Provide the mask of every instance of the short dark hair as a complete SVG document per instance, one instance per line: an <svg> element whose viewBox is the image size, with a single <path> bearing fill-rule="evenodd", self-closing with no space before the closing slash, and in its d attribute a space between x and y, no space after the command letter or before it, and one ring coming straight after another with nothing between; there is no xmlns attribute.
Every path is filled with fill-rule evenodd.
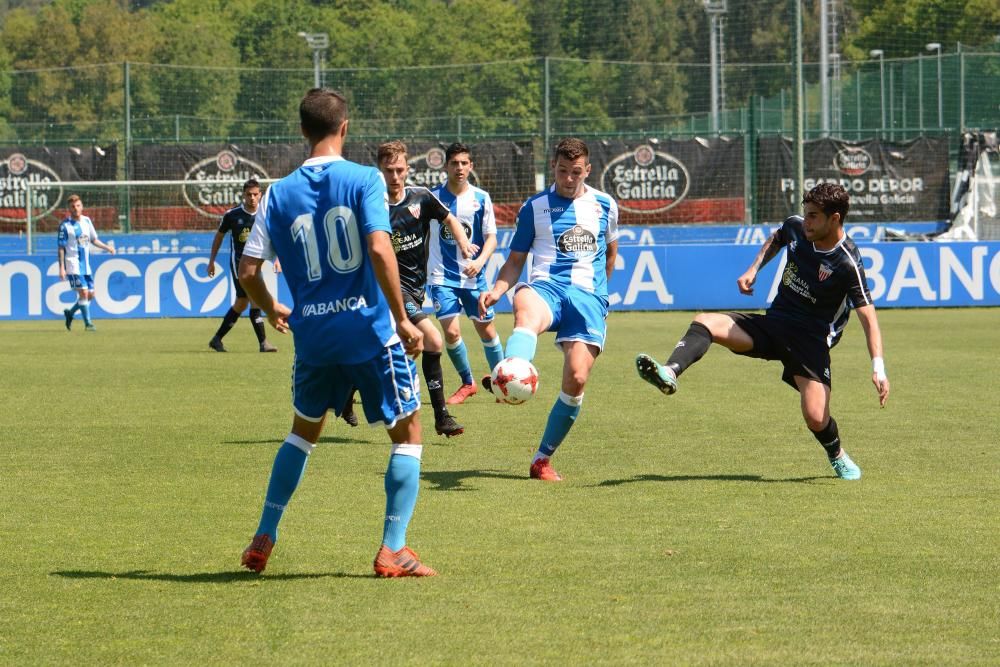
<svg viewBox="0 0 1000 667"><path fill-rule="evenodd" d="M300 103L299 112L302 131L309 141L314 144L338 132L343 124L348 118L348 106L345 97L337 91L323 88L313 88L307 92Z"/></svg>
<svg viewBox="0 0 1000 667"><path fill-rule="evenodd" d="M580 157L584 157L589 164L589 150L585 142L577 138L564 138L555 146L554 160L557 160L561 157L573 162Z"/></svg>
<svg viewBox="0 0 1000 667"><path fill-rule="evenodd" d="M838 184L829 182L823 182L814 187L803 196L802 204L811 203L819 207L827 217L839 212L841 224L844 223L850 207L850 197L844 188Z"/></svg>
<svg viewBox="0 0 1000 667"><path fill-rule="evenodd" d="M241 191L245 194L248 190L255 187L261 189L260 183L257 179L253 178L248 178L244 183Z"/></svg>
<svg viewBox="0 0 1000 667"><path fill-rule="evenodd" d="M408 154L407 146L400 140L393 140L384 142L377 147L376 162L379 167L385 161L394 160L397 156L401 155L405 158Z"/></svg>
<svg viewBox="0 0 1000 667"><path fill-rule="evenodd" d="M471 160L471 151L468 145L460 142L455 142L446 147L445 154L446 162L450 161L455 155L463 153L469 154Z"/></svg>

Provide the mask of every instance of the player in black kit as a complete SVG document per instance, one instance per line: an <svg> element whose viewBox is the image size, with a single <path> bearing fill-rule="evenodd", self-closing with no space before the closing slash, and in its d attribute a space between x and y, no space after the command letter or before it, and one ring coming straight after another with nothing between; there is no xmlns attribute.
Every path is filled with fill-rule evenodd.
<svg viewBox="0 0 1000 667"><path fill-rule="evenodd" d="M873 364L872 381L878 393L880 404L884 408L890 389L883 358L881 334L858 248L842 227L849 208L849 195L840 185L821 182L803 197L804 216L791 216L767 240L748 270L736 280L740 293L751 294L759 269L786 247L786 263L777 295L765 314L727 313L699 313L664 365L642 353L635 358L639 375L668 396L677 390L677 376L702 357L714 341L743 356L782 361L784 369L782 379L800 392L800 407L807 426L826 451L836 475L843 479L859 479L862 472L841 447L837 424L829 412L831 386L830 349L840 340L852 307L857 311Z"/></svg>
<svg viewBox="0 0 1000 667"><path fill-rule="evenodd" d="M212 244L207 271L208 277L214 277L216 257L226 234L231 234L230 273L236 292L236 298L232 306L225 316L221 325L209 343L209 347L218 352L227 352L221 340L234 325L248 305L252 306L249 313L250 319L259 344L260 352L276 352L277 348L267 341L261 310L251 304L247 295L237 280L237 268L241 259L244 247L254 223L255 215L261 196L261 189L258 180L250 178L243 185L242 194L243 204L231 209L224 214Z"/></svg>
<svg viewBox="0 0 1000 667"><path fill-rule="evenodd" d="M432 221L440 221L450 229L464 257L471 258L478 248L470 244L460 221L427 188L405 185L409 169L406 145L400 141L389 141L378 146L376 159L378 166L386 182L392 231L391 237L398 264L403 298L409 318L424 334L424 349L421 357L423 373L435 415L435 427L437 434L449 437L460 435L465 430L448 412L444 393L441 360L443 345L441 334L423 311L427 276L428 240ZM353 414L353 393L341 415Z"/></svg>

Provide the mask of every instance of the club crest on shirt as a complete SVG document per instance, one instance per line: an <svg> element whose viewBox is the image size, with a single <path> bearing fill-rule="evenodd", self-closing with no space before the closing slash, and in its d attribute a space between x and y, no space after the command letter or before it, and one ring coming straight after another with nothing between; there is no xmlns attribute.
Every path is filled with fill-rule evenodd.
<svg viewBox="0 0 1000 667"><path fill-rule="evenodd" d="M421 214L421 205L419 202L412 204L407 207L408 210L415 219L419 219Z"/></svg>
<svg viewBox="0 0 1000 667"><path fill-rule="evenodd" d="M819 280L823 281L830 277L833 273L833 269L830 265L825 262L822 262L819 267L818 274Z"/></svg>
<svg viewBox="0 0 1000 667"><path fill-rule="evenodd" d="M561 252L577 254L592 254L597 252L597 245L596 238L593 233L579 225L575 225L563 233L558 240L558 246Z"/></svg>

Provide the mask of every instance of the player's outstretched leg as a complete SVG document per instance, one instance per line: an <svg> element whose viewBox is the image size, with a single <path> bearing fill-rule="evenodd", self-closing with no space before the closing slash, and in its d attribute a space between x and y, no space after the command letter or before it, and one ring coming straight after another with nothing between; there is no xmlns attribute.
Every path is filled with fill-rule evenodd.
<svg viewBox="0 0 1000 667"><path fill-rule="evenodd" d="M244 551L240 562L246 568L258 573L264 570L277 537L278 524L304 472L308 458L314 446L303 438L290 433L276 455L273 465L260 522L251 544Z"/></svg>
<svg viewBox="0 0 1000 667"><path fill-rule="evenodd" d="M394 444L385 476L386 510L382 543L373 563L373 569L377 576L386 577L434 576L438 572L421 563L418 556L406 546L406 532L415 507L419 488L420 460L423 446L418 444L401 443Z"/></svg>
<svg viewBox="0 0 1000 667"><path fill-rule="evenodd" d="M832 467L837 477L847 480L856 480L861 478L862 473L860 467L855 464L842 447L837 423L831 416L824 428L818 431L812 431L813 435L825 450Z"/></svg>
<svg viewBox="0 0 1000 667"><path fill-rule="evenodd" d="M662 365L650 356L641 352L635 359L636 368L640 377L666 395L670 395L676 392L677 388L677 379L673 369L668 366Z"/></svg>

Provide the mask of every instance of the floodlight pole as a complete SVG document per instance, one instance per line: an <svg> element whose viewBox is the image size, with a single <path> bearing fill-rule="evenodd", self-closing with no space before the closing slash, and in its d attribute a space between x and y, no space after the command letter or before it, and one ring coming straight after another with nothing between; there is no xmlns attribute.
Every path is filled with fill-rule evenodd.
<svg viewBox="0 0 1000 667"><path fill-rule="evenodd" d="M937 51L937 90L938 112L938 129L943 128L943 111L942 88L942 44L935 42L926 44L925 48L929 51Z"/></svg>
<svg viewBox="0 0 1000 667"><path fill-rule="evenodd" d="M315 33L299 32L298 36L304 38L313 52L314 78L314 88L320 88L322 84L321 68L323 55L329 44L329 37L327 33Z"/></svg>
<svg viewBox="0 0 1000 667"><path fill-rule="evenodd" d="M874 49L870 51L870 57L877 57L879 61L880 81L880 97L881 119L881 126L883 133L886 128L886 107L885 80L884 51L881 49Z"/></svg>
<svg viewBox="0 0 1000 667"><path fill-rule="evenodd" d="M702 0L710 21L710 72L711 116L711 130L718 134L720 127L720 111L724 105L723 76L721 65L724 61L723 26L723 18L727 11L727 0Z"/></svg>

